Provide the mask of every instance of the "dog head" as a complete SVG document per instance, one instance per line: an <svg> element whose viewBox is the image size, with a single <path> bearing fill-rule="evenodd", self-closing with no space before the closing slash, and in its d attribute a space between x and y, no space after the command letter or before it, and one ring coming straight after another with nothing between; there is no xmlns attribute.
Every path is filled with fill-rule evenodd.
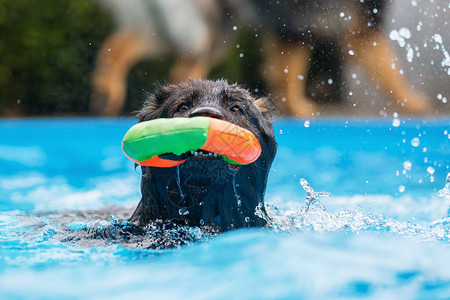
<svg viewBox="0 0 450 300"><path fill-rule="evenodd" d="M264 226L266 221L255 215L255 209L258 205L262 206L269 170L276 153L276 146L271 121L272 109L266 98L254 99L248 91L236 85L230 85L224 81L191 80L186 82L163 86L151 95L138 115L141 122L154 119L163 118L203 116L225 120L247 129L253 133L260 143L262 150L260 157L253 163L246 165L233 165L225 162L221 156L216 157L200 151L193 153L188 152L180 156L166 154L161 157L176 160L187 159L184 163L176 167L168 168L142 167L141 201L131 220L144 224L156 219L166 219L185 222L190 225L217 225L223 230L243 227Z"/></svg>

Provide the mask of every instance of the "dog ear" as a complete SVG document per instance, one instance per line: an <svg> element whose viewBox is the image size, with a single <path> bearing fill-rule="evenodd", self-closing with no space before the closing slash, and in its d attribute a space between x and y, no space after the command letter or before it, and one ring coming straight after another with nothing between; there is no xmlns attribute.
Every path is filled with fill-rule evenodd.
<svg viewBox="0 0 450 300"><path fill-rule="evenodd" d="M272 101L265 97L260 97L262 98L259 98L254 101L254 105L260 110L262 114L267 120L271 121L275 111L274 105L273 105Z"/></svg>
<svg viewBox="0 0 450 300"><path fill-rule="evenodd" d="M169 96L171 92L172 88L170 85L166 86L159 85L157 89L154 93L146 93L146 100L142 109L136 113L138 118L139 118L139 122L146 121L158 118L161 113L161 107L164 102Z"/></svg>

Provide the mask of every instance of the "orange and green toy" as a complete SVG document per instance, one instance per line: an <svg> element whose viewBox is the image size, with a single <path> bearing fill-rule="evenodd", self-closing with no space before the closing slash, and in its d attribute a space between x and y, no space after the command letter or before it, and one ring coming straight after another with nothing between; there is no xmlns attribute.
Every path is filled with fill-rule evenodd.
<svg viewBox="0 0 450 300"><path fill-rule="evenodd" d="M131 127L124 137L122 143L122 147L125 154L133 161L143 166L160 167L172 167L182 164L185 160L178 161L160 158L161 154L172 153L176 155L181 155L190 151L204 150L215 154L222 155L225 161L231 164L245 165L254 162L260 155L261 151L261 147L256 137L248 130L226 121L208 117L195 117L191 118L164 118L141 122Z"/></svg>

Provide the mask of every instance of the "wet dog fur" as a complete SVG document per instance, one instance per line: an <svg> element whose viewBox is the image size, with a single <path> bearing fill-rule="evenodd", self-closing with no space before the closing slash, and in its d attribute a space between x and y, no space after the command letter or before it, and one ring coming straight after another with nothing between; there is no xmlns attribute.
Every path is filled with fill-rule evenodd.
<svg viewBox="0 0 450 300"><path fill-rule="evenodd" d="M166 154L164 158L177 159L187 159L181 166L169 168L142 167L142 179L141 186L142 198L131 220L143 225L151 221L158 219L175 221L194 226L203 225L213 225L224 231L235 228L264 226L267 222L254 213L258 205L264 214L264 197L269 171L276 152L276 145L271 120L273 111L270 104L266 98L255 99L248 91L236 85L231 85L224 81L190 80L185 82L162 86L148 98L143 108L138 115L140 122L161 118L205 116L222 119L248 129L255 135L262 147L262 152L259 158L251 164L238 166L228 164L221 158L193 156L189 152L182 155Z"/></svg>

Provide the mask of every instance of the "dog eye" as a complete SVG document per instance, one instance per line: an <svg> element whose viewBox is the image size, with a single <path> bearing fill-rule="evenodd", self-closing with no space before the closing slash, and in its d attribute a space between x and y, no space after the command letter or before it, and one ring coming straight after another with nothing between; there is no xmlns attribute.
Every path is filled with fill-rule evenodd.
<svg viewBox="0 0 450 300"><path fill-rule="evenodd" d="M178 112L182 112L187 111L190 107L185 103L183 103L179 105L176 111Z"/></svg>
<svg viewBox="0 0 450 300"><path fill-rule="evenodd" d="M231 107L230 110L232 112L235 114L238 114L239 115L243 113L242 109L237 105L235 105Z"/></svg>

